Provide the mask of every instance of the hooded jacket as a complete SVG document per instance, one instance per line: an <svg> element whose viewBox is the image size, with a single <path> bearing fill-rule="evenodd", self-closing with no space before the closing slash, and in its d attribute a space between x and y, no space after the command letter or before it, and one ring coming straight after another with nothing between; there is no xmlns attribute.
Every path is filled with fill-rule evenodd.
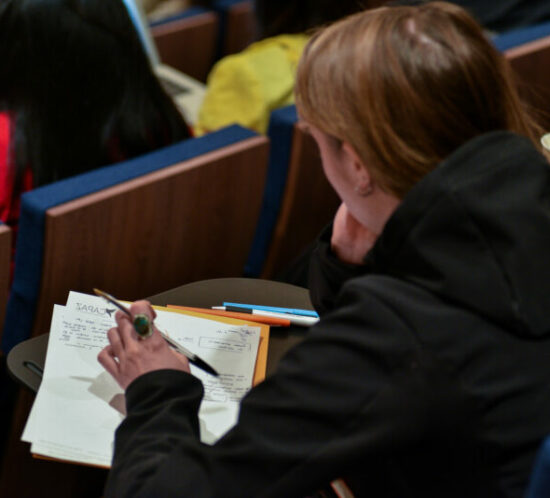
<svg viewBox="0 0 550 498"><path fill-rule="evenodd" d="M545 317L550 307L550 165L527 140L506 132L495 132L475 138L456 151L410 191L390 219L362 267L340 264L329 251L330 230L321 237L311 264L312 298L323 318L309 330L307 338L284 357L275 373L254 389L243 400L238 424L213 447L199 443L196 413L202 393L201 383L188 374L167 370L148 373L127 387L127 417L117 431L114 460L105 496L282 497L327 496L328 491L314 494L328 483L337 481L340 496L407 497L522 497L537 447L550 428L550 320Z"/></svg>

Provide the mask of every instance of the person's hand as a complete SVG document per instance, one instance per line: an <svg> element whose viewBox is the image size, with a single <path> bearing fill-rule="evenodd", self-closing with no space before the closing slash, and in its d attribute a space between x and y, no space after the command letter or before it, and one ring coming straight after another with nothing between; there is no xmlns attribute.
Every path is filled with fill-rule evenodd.
<svg viewBox="0 0 550 498"><path fill-rule="evenodd" d="M118 326L113 328L108 331L109 344L98 354L98 361L114 378L122 388L126 389L131 382L141 375L151 371L162 369L172 369L190 372L187 358L170 348L156 328L151 336L145 339L140 339L135 331L130 317L119 311L114 315ZM130 308L132 315L143 314L147 315L152 323L156 313L147 301L136 301Z"/></svg>
<svg viewBox="0 0 550 498"><path fill-rule="evenodd" d="M367 253L375 243L378 236L360 223L348 210L345 204L342 202L334 218L332 235L331 240L331 249L341 261L352 264L362 264Z"/></svg>

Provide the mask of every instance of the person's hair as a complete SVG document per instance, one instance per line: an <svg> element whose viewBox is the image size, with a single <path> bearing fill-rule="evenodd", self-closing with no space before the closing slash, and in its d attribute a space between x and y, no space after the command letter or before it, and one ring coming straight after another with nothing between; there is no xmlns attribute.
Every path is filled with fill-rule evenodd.
<svg viewBox="0 0 550 498"><path fill-rule="evenodd" d="M378 0L254 0L254 11L258 30L257 38L261 39L282 34L292 34L303 33L314 28L327 24L364 9L373 5Z"/></svg>
<svg viewBox="0 0 550 498"><path fill-rule="evenodd" d="M125 7L120 0L3 0L0 5L0 105L13 119L11 158L16 170L16 193L26 168L31 168L35 187L121 160L136 156L161 146L189 137L189 129L170 98L164 91L155 76Z"/></svg>
<svg viewBox="0 0 550 498"><path fill-rule="evenodd" d="M416 7L383 7L352 16L317 33L310 41L299 64L296 87L296 102L300 116L319 129L341 141L348 142L356 151L382 189L402 198L412 186L457 148L475 136L494 130L508 130L528 137L538 148L541 131L524 109L516 91L508 64L487 39L479 25L460 7L444 2L435 2Z"/></svg>

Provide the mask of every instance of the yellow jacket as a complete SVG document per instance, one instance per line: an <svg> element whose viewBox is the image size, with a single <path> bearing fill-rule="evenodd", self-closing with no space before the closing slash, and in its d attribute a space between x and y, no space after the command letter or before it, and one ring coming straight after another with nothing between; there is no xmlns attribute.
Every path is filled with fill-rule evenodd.
<svg viewBox="0 0 550 498"><path fill-rule="evenodd" d="M200 135L236 123L261 133L266 133L270 114L273 110L293 103L296 66L309 36L302 34L295 35L280 35L262 40L251 45L240 53L228 56L219 61L210 72L207 82L207 91L199 113L198 120L195 126L195 134Z"/></svg>

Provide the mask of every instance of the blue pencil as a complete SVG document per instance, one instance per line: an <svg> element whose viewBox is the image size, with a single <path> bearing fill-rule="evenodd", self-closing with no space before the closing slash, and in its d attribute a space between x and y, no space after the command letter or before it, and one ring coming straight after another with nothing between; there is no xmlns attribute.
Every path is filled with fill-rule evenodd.
<svg viewBox="0 0 550 498"><path fill-rule="evenodd" d="M305 316L320 317L315 311L289 308L268 306L255 305L238 303L224 302L222 306L231 306L249 309L253 309L267 311L292 314Z"/></svg>

